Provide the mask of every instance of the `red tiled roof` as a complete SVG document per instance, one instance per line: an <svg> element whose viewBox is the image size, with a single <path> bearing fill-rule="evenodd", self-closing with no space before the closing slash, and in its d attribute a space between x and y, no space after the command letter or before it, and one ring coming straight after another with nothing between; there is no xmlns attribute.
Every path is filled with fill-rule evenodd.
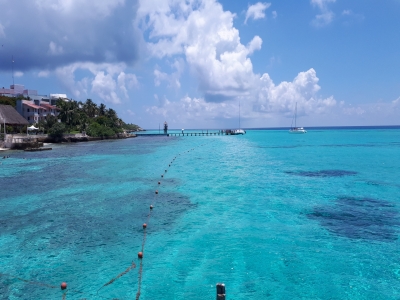
<svg viewBox="0 0 400 300"><path fill-rule="evenodd" d="M45 109L46 111L46 108L38 106L34 104L24 102L23 104L28 106L32 108L41 109Z"/></svg>
<svg viewBox="0 0 400 300"><path fill-rule="evenodd" d="M41 106L46 108L53 109L60 109L58 107L45 103L41 103Z"/></svg>

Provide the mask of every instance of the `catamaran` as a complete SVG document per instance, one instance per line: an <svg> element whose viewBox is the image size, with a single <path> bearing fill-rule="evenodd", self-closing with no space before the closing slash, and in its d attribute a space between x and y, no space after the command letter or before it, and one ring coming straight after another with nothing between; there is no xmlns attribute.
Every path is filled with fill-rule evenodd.
<svg viewBox="0 0 400 300"><path fill-rule="evenodd" d="M296 102L294 118L294 127L291 127L290 131L289 129L289 133L300 134L307 133L307 131L302 127L298 127L296 126L297 110L297 102ZM293 121L292 119L292 123L293 125Z"/></svg>

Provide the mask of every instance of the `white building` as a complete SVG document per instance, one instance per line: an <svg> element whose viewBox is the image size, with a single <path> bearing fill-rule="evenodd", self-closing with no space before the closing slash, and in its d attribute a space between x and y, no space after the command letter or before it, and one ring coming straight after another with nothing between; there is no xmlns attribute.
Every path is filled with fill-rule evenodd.
<svg viewBox="0 0 400 300"><path fill-rule="evenodd" d="M16 84L12 84L9 89L0 88L0 96L14 97L21 96L30 100L17 100L16 111L22 116L31 124L37 123L41 120L43 120L49 115L57 116L59 109L55 106L57 100L61 99L65 101L70 101L65 94L50 94L50 96L44 95L38 95L37 90L33 90L25 89L24 85Z"/></svg>
<svg viewBox="0 0 400 300"><path fill-rule="evenodd" d="M41 120L43 120L49 115L57 116L59 109L55 106L48 103L48 101L41 99L43 100L17 100L17 104L16 109L20 115L21 115L31 124L37 123Z"/></svg>
<svg viewBox="0 0 400 300"><path fill-rule="evenodd" d="M20 95L24 96L25 97L33 97L38 96L37 91L38 90L31 90L25 89L24 85L17 84L13 84L12 86L11 84L9 89L5 89L4 87L0 88L0 94L1 96L16 97Z"/></svg>

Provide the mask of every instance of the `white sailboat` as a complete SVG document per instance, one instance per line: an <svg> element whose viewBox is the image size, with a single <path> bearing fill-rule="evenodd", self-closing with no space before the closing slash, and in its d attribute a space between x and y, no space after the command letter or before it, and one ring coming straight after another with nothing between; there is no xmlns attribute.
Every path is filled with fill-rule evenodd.
<svg viewBox="0 0 400 300"><path fill-rule="evenodd" d="M308 133L307 132L303 127L298 127L296 126L297 112L297 102L296 102L294 118L294 127L291 127L290 131L289 129L289 133L298 134ZM293 126L293 122L292 120L292 124Z"/></svg>
<svg viewBox="0 0 400 300"><path fill-rule="evenodd" d="M233 133L235 135L243 135L247 132L246 131L240 128L241 127L240 124L240 103L239 101L239 129L234 130Z"/></svg>

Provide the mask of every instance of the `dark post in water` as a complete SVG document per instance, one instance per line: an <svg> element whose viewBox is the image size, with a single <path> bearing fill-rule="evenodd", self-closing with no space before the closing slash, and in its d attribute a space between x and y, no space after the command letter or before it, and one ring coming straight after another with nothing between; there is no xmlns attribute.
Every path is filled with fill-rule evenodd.
<svg viewBox="0 0 400 300"><path fill-rule="evenodd" d="M217 289L217 295L216 299L219 300L225 300L225 284L221 283L217 283L216 287Z"/></svg>
<svg viewBox="0 0 400 300"><path fill-rule="evenodd" d="M164 134L167 134L168 129L168 125L166 121L164 123Z"/></svg>

